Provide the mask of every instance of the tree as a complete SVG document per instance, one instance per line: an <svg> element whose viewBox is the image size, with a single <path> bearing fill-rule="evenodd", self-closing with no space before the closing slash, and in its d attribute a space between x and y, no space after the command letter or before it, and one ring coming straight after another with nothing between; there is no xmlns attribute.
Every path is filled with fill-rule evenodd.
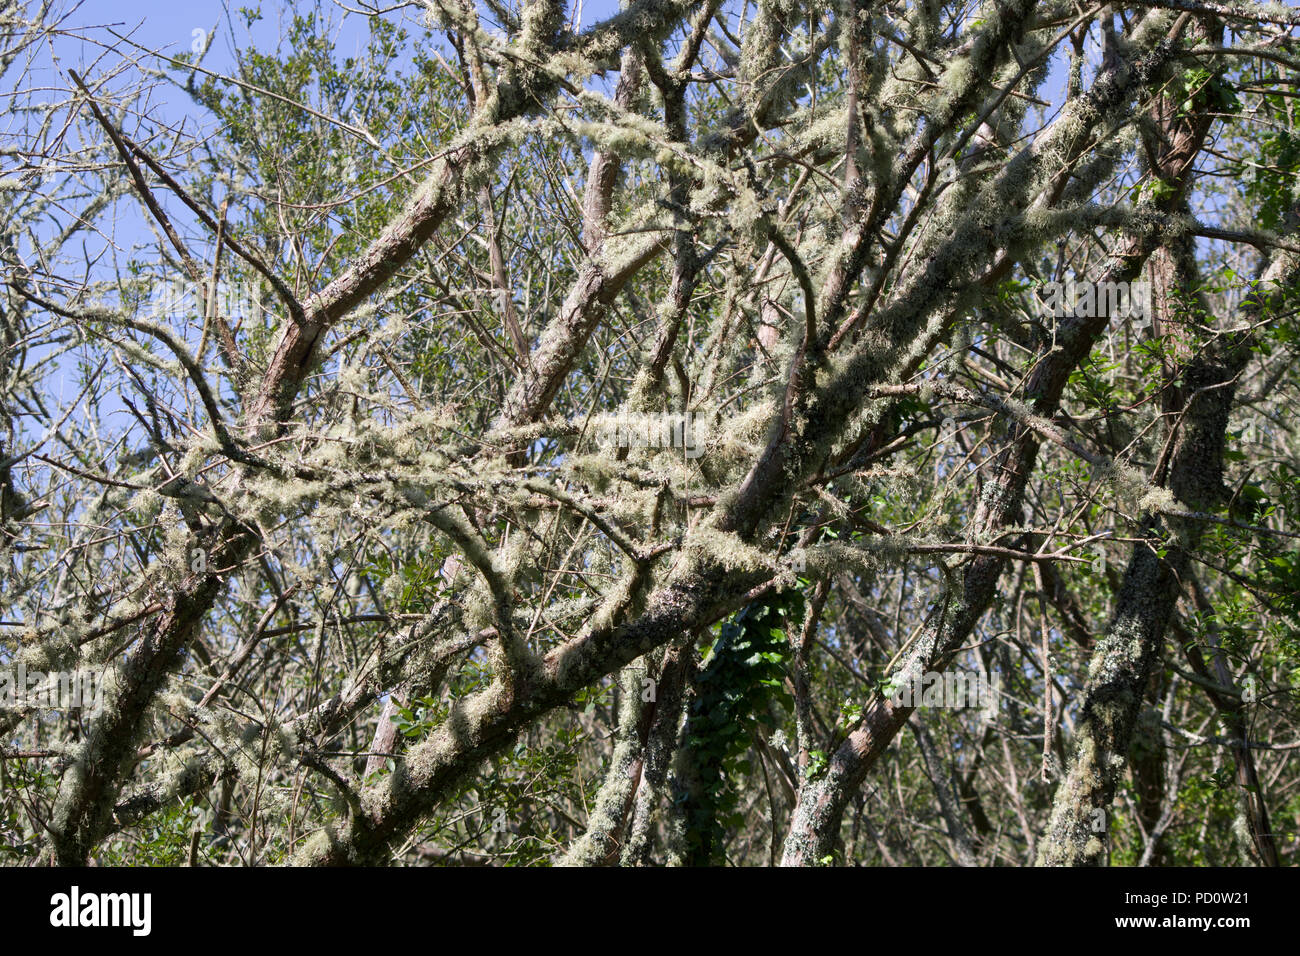
<svg viewBox="0 0 1300 956"><path fill-rule="evenodd" d="M592 18L553 0L430 0L422 19L315 3L290 4L274 49L259 9L224 25L234 62L219 69L207 31L182 53L86 27L107 55L59 75L66 94L19 111L7 147L2 468L5 609L0 661L55 680L45 704L27 694L0 720L7 852L43 862L575 864L1288 863L1295 855L1294 736L1300 468L1286 393L1294 388L1300 253L1295 14L1263 6L1156 0L1114 6L1021 0L957 3L632 0ZM49 42L64 12L11 5L7 67ZM100 690L76 707L54 691L78 673ZM179 124L160 104L189 102Z"/></svg>

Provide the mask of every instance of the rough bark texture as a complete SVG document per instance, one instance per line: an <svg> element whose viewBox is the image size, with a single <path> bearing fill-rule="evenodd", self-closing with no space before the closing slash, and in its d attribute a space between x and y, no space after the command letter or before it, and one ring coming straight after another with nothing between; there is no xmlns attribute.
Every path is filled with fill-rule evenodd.
<svg viewBox="0 0 1300 956"><path fill-rule="evenodd" d="M1093 658L1067 775L1056 793L1050 824L1039 849L1039 864L1062 866L1101 865L1107 858L1106 822L1118 780L1126 763L1141 702L1193 553L1204 529L1202 522L1170 518L1166 524L1152 519L1143 531L1150 541L1172 536L1162 556L1151 543L1137 544L1126 571L1116 613ZM1193 512L1215 510L1228 496L1223 484L1223 447L1236 381L1248 357L1247 343L1234 336L1200 345L1182 370L1180 393L1173 403L1174 448L1165 482L1177 500ZM1186 243L1171 256L1165 289L1197 290L1201 287ZM1266 273L1267 280L1284 285L1295 282L1297 259L1282 253ZM1179 322L1173 299L1166 299L1161 313L1172 322ZM1261 301L1248 300L1243 318L1256 313Z"/></svg>

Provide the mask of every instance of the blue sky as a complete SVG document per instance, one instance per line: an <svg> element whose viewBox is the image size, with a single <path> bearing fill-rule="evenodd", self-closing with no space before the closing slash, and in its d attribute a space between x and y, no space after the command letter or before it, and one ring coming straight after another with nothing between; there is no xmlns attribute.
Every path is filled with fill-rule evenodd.
<svg viewBox="0 0 1300 956"><path fill-rule="evenodd" d="M211 33L211 45L203 61L204 68L223 73L233 71L237 50L251 44L266 52L274 50L288 20L296 13L318 10L335 25L335 48L341 57L361 50L368 34L366 19L329 0L299 2L202 0L181 3L176 0L87 0L67 19L63 35L43 52L33 79L47 87L53 97L66 97L68 67L76 69L92 84L121 70L121 76L109 85L130 82L139 75L139 68L161 66L160 59L116 39L124 35L140 48L164 56L187 52ZM195 105L185 91L162 79L150 91L146 108L152 119L170 125L185 125L190 133L212 131L213 118ZM157 243L157 238L138 203L127 201L119 203L112 233L121 260L130 256L131 247ZM582 0L582 26L587 26L617 11L618 0ZM209 239L203 229L193 224L176 202L166 204L183 234L198 238L200 246ZM1051 76L1040 95L1058 104L1065 75L1058 52ZM263 17L246 30L241 7L259 8ZM423 4L410 4L401 14L418 22L423 16ZM70 380L53 397L71 400L79 387ZM101 415L125 411L121 407L111 411L112 400L99 405ZM360 7L360 0L346 0L348 6ZM111 256L104 260L104 271L111 269Z"/></svg>
<svg viewBox="0 0 1300 956"><path fill-rule="evenodd" d="M137 81L141 69L165 68L163 57L191 52L211 40L201 65L216 73L234 73L237 51L253 45L265 53L275 50L293 15L315 11L330 24L338 57L361 52L368 36L367 19L330 0L279 0L231 2L224 0L88 0L63 7L70 10L55 41L38 49L25 82L40 90L36 96L65 102L70 84L68 69L76 70L93 89L102 81L112 89ZM102 236L86 235L85 259L96 263L89 274L109 279L117 265L131 257L132 247L151 246L159 240L139 203L125 199L117 204L110 227ZM188 133L211 134L215 121L175 84L159 77L139 108L149 116L145 126L184 127ZM77 396L81 386L75 367L61 359L55 379L50 384L55 407L62 408ZM163 194L164 204L183 236L198 238L197 252L209 238L180 205ZM102 425L110 435L129 423L124 407L111 396L96 406ZM618 0L583 0L580 19L584 28L618 10ZM412 3L398 14L417 27L423 19L424 4ZM245 8L261 11L261 18L248 27L241 11ZM349 2L345 5L357 10L362 4ZM46 351L37 346L33 359ZM104 255L110 244L117 250Z"/></svg>

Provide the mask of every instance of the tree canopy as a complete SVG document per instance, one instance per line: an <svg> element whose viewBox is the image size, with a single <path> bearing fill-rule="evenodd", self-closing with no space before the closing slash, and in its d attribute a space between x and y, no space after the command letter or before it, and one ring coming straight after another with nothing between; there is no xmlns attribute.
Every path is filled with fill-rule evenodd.
<svg viewBox="0 0 1300 956"><path fill-rule="evenodd" d="M263 3L164 42L146 28L102 27L74 4L0 1L0 93L7 111L0 166L0 858L9 864L768 865L1296 865L1300 860L1300 432L1289 408L1300 389L1300 11L1256 2L1031 0L633 0L597 9L547 0Z"/></svg>

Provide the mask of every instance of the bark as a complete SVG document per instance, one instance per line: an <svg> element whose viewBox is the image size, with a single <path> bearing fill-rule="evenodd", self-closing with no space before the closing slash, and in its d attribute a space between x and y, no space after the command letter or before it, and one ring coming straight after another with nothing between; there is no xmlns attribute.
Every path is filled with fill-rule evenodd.
<svg viewBox="0 0 1300 956"><path fill-rule="evenodd" d="M618 860L626 826L644 770L645 743L653 717L653 704L643 699L643 679L648 675L643 663L634 663L623 670L620 682L621 696L614 749L602 784L588 818L586 832L575 842L558 862L558 866L606 866Z"/></svg>
<svg viewBox="0 0 1300 956"><path fill-rule="evenodd" d="M1148 542L1173 537L1163 557L1150 542L1136 545L1127 569L1114 617L1092 660L1067 774L1054 798L1051 819L1039 849L1038 864L1061 866L1100 865L1108 858L1107 818L1121 772L1125 768L1142 698L1191 559L1205 526L1196 520L1150 518L1143 530ZM1237 379L1249 356L1249 342L1216 339L1201 348L1183 367L1182 403L1173 425L1175 442L1166 480L1161 481L1184 506L1196 512L1211 512L1227 498L1222 480L1224 439ZM1188 241L1170 258L1167 288L1188 291L1200 288ZM1297 257L1288 253L1277 257L1265 276L1266 282L1288 284L1295 282ZM1266 302L1254 297L1244 304L1242 319L1255 319ZM1175 311L1167 301L1164 314L1177 323Z"/></svg>
<svg viewBox="0 0 1300 956"><path fill-rule="evenodd" d="M815 865L830 855L847 802L907 720L911 711L878 696L868 704L859 727L853 730L832 756L826 776L803 786L785 846L782 865ZM980 555L970 560L947 612L931 623L894 672L900 674L944 669L992 601L1006 560L993 555ZM1021 521L1024 486L1035 465L1040 445L1038 433L1027 427L1018 427L992 466L992 475L968 530L968 542L990 542ZM1024 390L1024 400L1034 413L1049 420L1055 415L1070 374L1086 356L1110 320L1108 314L1067 320L1058 326L1057 335L1034 357L1033 371ZM1126 99L1135 75L1154 75L1162 71L1169 51L1156 51L1136 68L1114 63L1109 74L1074 104L1074 114L1095 120L1103 105ZM1158 244L1158 230L1150 225L1124 244L1108 261L1100 281L1132 281ZM1199 128L1199 137L1177 139L1179 149L1198 148L1209 126ZM1186 188L1186 163L1180 167L1179 193Z"/></svg>
<svg viewBox="0 0 1300 956"><path fill-rule="evenodd" d="M462 181L491 157L501 141L496 128L506 121L541 111L560 86L561 78L543 69L508 70L464 138L444 155L404 210L345 272L291 312L256 397L245 410L244 420L253 434L265 440L280 433L303 380L316 361L318 347L331 325L383 286L428 240L459 205ZM134 750L155 697L224 587L216 572L187 577L119 672L115 696L94 721L69 773L61 783L50 826L54 860L63 865L83 865L91 849L110 829L115 801L134 762ZM635 40L663 36L691 4L662 0L640 0L577 38L578 52L595 65L613 65L610 59ZM244 526L223 525L209 559L209 567L236 568L252 554L258 537ZM523 42L541 53L559 41L552 26L556 5L539 1L528 5Z"/></svg>
<svg viewBox="0 0 1300 956"><path fill-rule="evenodd" d="M926 773L929 779L955 851L955 857L958 865L966 867L978 866L978 862L965 818L965 809L960 802L954 775L945 768L939 751L924 724L919 721L912 721L910 726L922 756Z"/></svg>
<svg viewBox="0 0 1300 956"><path fill-rule="evenodd" d="M1203 685L1202 689L1222 719L1231 742L1236 781L1257 859L1263 866L1280 866L1275 837L1271 827L1265 794L1254 759L1241 691L1234 680L1220 646L1215 626L1211 625L1206 640L1210 649L1212 669L1207 665L1199 644L1199 638L1175 622L1182 645L1194 671L1205 680L1221 686L1222 692ZM1194 606L1204 615L1213 609L1193 576L1189 588Z"/></svg>
<svg viewBox="0 0 1300 956"><path fill-rule="evenodd" d="M645 866L650 864L659 809L665 798L668 779L685 703L685 686L688 670L692 665L692 648L684 643L670 648L661 673L653 715L645 738L642 773L636 790L628 832L620 859L621 866Z"/></svg>

